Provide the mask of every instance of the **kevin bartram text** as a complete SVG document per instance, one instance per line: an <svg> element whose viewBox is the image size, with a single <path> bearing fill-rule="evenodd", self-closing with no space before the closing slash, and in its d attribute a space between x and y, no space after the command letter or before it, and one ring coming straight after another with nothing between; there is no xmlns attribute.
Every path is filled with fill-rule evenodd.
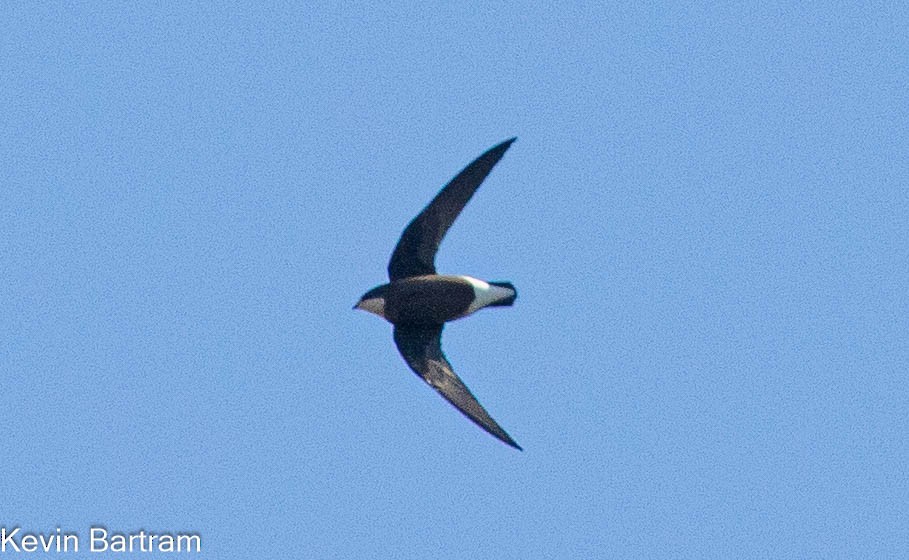
<svg viewBox="0 0 909 560"><path fill-rule="evenodd" d="M27 532L18 527L5 527L0 527L0 553L31 553L36 552L47 553L90 552L94 553L113 552L190 552L201 552L201 537L198 533L186 532L164 532L158 533L141 530L126 532L113 531L103 526L93 526L89 528L85 539L77 532L63 530L58 527L49 532Z"/></svg>

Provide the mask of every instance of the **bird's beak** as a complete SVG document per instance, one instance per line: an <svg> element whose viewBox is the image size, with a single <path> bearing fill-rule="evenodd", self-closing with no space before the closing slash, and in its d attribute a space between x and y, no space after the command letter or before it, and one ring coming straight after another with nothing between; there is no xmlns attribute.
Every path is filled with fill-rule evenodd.
<svg viewBox="0 0 909 560"><path fill-rule="evenodd" d="M360 309L360 306L361 302L359 302L353 306L352 310Z"/></svg>

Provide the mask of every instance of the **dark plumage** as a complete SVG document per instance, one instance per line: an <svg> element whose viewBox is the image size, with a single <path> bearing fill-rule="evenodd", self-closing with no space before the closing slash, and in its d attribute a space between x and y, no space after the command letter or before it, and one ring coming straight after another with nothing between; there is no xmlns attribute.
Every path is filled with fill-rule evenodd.
<svg viewBox="0 0 909 560"><path fill-rule="evenodd" d="M391 281L414 276L435 274L434 257L444 236L463 208L492 169L516 139L512 138L492 148L477 158L448 183L424 209L418 216L413 219L404 231L389 261L388 272Z"/></svg>
<svg viewBox="0 0 909 560"><path fill-rule="evenodd" d="M435 270L434 257L444 236L470 198L515 139L513 138L490 149L475 160L450 181L405 229L389 261L388 272L391 282L374 288L362 296L355 308L366 310L383 317L394 325L394 339L399 351L412 370L470 419L491 434L517 449L522 449L490 416L455 373L441 350L441 334L445 323L468 315L484 307L512 305L518 294L509 282L486 282L467 276L438 275Z"/></svg>

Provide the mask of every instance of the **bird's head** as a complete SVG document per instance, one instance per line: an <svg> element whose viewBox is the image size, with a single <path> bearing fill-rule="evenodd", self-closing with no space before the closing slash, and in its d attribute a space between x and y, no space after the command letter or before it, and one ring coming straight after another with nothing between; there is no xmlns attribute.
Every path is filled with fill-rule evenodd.
<svg viewBox="0 0 909 560"><path fill-rule="evenodd" d="M353 309L361 309L375 314L385 319L385 296L388 286L386 284L372 289L365 293L360 299Z"/></svg>

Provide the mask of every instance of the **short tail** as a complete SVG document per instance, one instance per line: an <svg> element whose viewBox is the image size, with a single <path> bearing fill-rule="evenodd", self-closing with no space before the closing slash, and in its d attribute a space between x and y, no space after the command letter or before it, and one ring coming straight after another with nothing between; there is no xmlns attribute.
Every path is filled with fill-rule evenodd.
<svg viewBox="0 0 909 560"><path fill-rule="evenodd" d="M512 295L493 303L489 306L512 306L517 298L517 292L514 286L509 282L489 282L489 284L498 287L507 289L511 291Z"/></svg>

